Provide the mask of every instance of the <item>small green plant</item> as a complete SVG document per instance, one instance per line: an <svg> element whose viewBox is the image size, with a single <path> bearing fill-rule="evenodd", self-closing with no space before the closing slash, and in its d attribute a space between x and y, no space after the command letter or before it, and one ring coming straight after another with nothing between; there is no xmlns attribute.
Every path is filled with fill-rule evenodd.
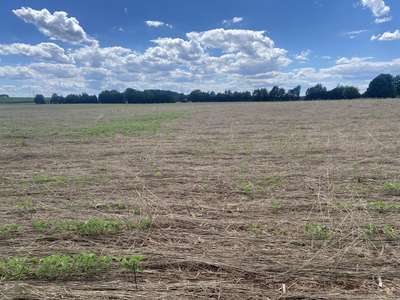
<svg viewBox="0 0 400 300"><path fill-rule="evenodd" d="M16 204L16 208L20 211L26 213L31 213L36 211L32 200L30 199L26 199L22 201L21 201Z"/></svg>
<svg viewBox="0 0 400 300"><path fill-rule="evenodd" d="M254 184L250 181L244 181L246 182L242 182L242 184L240 186L241 191L245 194L249 195L254 193L255 192L255 188Z"/></svg>
<svg viewBox="0 0 400 300"><path fill-rule="evenodd" d="M134 280L136 288L137 289L138 288L137 283L137 273L139 272L143 272L143 270L140 266L140 264L144 259L144 257L139 255L134 255L136 256L125 257L120 259L120 266L121 266L126 269L127 269L132 272L133 272L134 276Z"/></svg>
<svg viewBox="0 0 400 300"><path fill-rule="evenodd" d="M327 226L319 224L311 223L309 223L305 225L305 230L306 232L312 239L317 240L326 240L330 239L331 235L330 229Z"/></svg>
<svg viewBox="0 0 400 300"><path fill-rule="evenodd" d="M79 274L85 274L87 275L99 273L109 268L112 262L112 258L108 256L98 256L93 253L82 253L74 257L74 271Z"/></svg>
<svg viewBox="0 0 400 300"><path fill-rule="evenodd" d="M19 257L21 258L15 257L17 258L11 258L7 260L1 261L0 262L0 279L3 278L7 280L22 280L27 278L32 274L32 270L28 259L24 257Z"/></svg>
<svg viewBox="0 0 400 300"><path fill-rule="evenodd" d="M134 209L133 207L133 213L136 215L141 215L141 209L139 207L135 207Z"/></svg>
<svg viewBox="0 0 400 300"><path fill-rule="evenodd" d="M94 218L92 218L85 222L81 223L78 224L77 228L77 232L81 235L93 236L106 235L115 234L121 231L122 229L122 222L117 220L109 220Z"/></svg>
<svg viewBox="0 0 400 300"><path fill-rule="evenodd" d="M259 234L262 233L263 229L263 226L259 224L252 223L248 226L248 230L255 234Z"/></svg>
<svg viewBox="0 0 400 300"><path fill-rule="evenodd" d="M131 230L140 230L145 231L151 229L153 225L153 219L150 217L143 217L139 222L135 223L131 222L132 223L128 223L128 228Z"/></svg>
<svg viewBox="0 0 400 300"><path fill-rule="evenodd" d="M389 182L384 184L384 187L383 187L386 194L396 196L400 196L400 182Z"/></svg>
<svg viewBox="0 0 400 300"><path fill-rule="evenodd" d="M366 234L369 238L373 238L374 237L379 233L379 229L377 225L373 224L368 224L365 228L365 230L364 228Z"/></svg>
<svg viewBox="0 0 400 300"><path fill-rule="evenodd" d="M37 268L35 273L38 278L43 279L51 280L62 279L71 276L73 273L73 268L74 262L72 257L67 255L51 255L40 259L39 264Z"/></svg>
<svg viewBox="0 0 400 300"><path fill-rule="evenodd" d="M39 219L37 220L33 220L32 222L32 226L35 231L42 232L46 231L49 227L49 223L43 220L39 220Z"/></svg>
<svg viewBox="0 0 400 300"><path fill-rule="evenodd" d="M395 240L397 239L399 234L396 228L392 225L384 225L383 230L383 234L384 232L385 237L391 240Z"/></svg>
<svg viewBox="0 0 400 300"><path fill-rule="evenodd" d="M280 201L278 200L272 200L271 205L272 209L275 211L277 211L281 209L282 207L282 205Z"/></svg>
<svg viewBox="0 0 400 300"><path fill-rule="evenodd" d="M0 237L7 237L13 234L15 234L21 231L22 230L22 226L17 224L5 224L7 225L0 226Z"/></svg>

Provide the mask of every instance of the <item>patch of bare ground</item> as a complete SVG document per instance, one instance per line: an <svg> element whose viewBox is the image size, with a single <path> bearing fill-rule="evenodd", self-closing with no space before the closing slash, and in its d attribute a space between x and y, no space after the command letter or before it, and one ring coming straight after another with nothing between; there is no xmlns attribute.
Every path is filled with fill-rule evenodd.
<svg viewBox="0 0 400 300"><path fill-rule="evenodd" d="M138 289L134 285L132 274L115 266L104 272L67 280L8 279L0 275L0 299L400 299L400 213L396 205L400 199L395 187L400 180L399 168L400 162L400 102L364 100L318 102L149 105L4 106L0 108L0 261L15 257L39 258L55 254L70 255L87 252L110 256L144 255L143 272L138 274ZM93 218L128 224L137 224L144 220L151 220L150 226L124 226L106 234L86 234L78 230L55 225L53 230L40 230L37 220L51 222L70 220L83 224ZM156 123L146 123L150 115L160 116ZM122 119L126 120L123 132L118 131ZM394 191L384 190L390 182ZM136 119L144 121L138 125Z"/></svg>

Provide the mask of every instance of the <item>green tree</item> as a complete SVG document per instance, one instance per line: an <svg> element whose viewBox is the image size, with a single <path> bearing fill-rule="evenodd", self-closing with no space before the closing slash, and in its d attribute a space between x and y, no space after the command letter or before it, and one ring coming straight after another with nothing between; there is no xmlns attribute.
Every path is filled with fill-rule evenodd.
<svg viewBox="0 0 400 300"><path fill-rule="evenodd" d="M36 104L46 104L45 97L43 95L37 94L34 98L35 105Z"/></svg>
<svg viewBox="0 0 400 300"><path fill-rule="evenodd" d="M400 75L398 75L393 78L393 82L395 89L397 98L398 97L400 97Z"/></svg>
<svg viewBox="0 0 400 300"><path fill-rule="evenodd" d="M394 79L392 75L388 74L380 74L370 82L369 86L366 92L366 96L368 97L377 98L393 98L396 96L396 92L394 83Z"/></svg>
<svg viewBox="0 0 400 300"><path fill-rule="evenodd" d="M317 84L317 85L306 90L306 99L308 100L312 100L327 99L328 95L327 89L321 84Z"/></svg>

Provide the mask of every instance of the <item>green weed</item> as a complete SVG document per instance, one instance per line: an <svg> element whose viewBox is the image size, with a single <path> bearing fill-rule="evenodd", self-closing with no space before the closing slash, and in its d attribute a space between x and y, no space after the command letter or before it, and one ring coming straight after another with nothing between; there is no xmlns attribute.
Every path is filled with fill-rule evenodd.
<svg viewBox="0 0 400 300"><path fill-rule="evenodd" d="M24 257L19 257L21 258L15 257L17 258L11 258L7 260L0 261L0 278L3 278L7 280L22 280L27 278L32 274L32 270L29 261L29 259Z"/></svg>
<svg viewBox="0 0 400 300"><path fill-rule="evenodd" d="M242 184L240 186L241 191L245 194L249 195L254 193L255 191L255 187L253 183L249 181L244 181L246 182L242 182Z"/></svg>
<svg viewBox="0 0 400 300"><path fill-rule="evenodd" d="M379 235L379 229L377 225L373 224L369 224L364 228L365 232L369 239L370 238L374 238L378 233Z"/></svg>
<svg viewBox="0 0 400 300"><path fill-rule="evenodd" d="M37 268L35 274L38 278L43 279L52 280L65 278L71 276L73 272L73 263L74 261L72 257L67 255L51 255L41 259Z"/></svg>
<svg viewBox="0 0 400 300"><path fill-rule="evenodd" d="M383 232L386 238L392 240L396 240L398 238L399 234L397 229L392 225L384 225L383 230Z"/></svg>
<svg viewBox="0 0 400 300"><path fill-rule="evenodd" d="M127 257L120 259L120 266L134 273L134 280L136 288L137 290L137 274L138 272L142 272L144 270L140 267L140 263L144 260L144 257L139 255L137 255L133 256Z"/></svg>
<svg viewBox="0 0 400 300"><path fill-rule="evenodd" d="M22 230L22 226L17 224L8 224L0 226L0 237L8 237L13 234L15 234L21 231Z"/></svg>
<svg viewBox="0 0 400 300"><path fill-rule="evenodd" d="M145 231L151 229L153 225L153 221L151 217L143 217L139 222L135 223L128 223L128 225L129 229L134 230L140 230Z"/></svg>
<svg viewBox="0 0 400 300"><path fill-rule="evenodd" d="M385 183L383 188L386 194L396 196L400 196L400 182L387 182L389 183Z"/></svg>
<svg viewBox="0 0 400 300"><path fill-rule="evenodd" d="M274 211L277 211L281 209L282 207L282 203L278 200L274 200L271 202L271 206Z"/></svg>
<svg viewBox="0 0 400 300"><path fill-rule="evenodd" d="M143 271L140 267L140 262L144 259L143 256L116 257L108 256L99 256L93 253L85 252L74 255L68 255L56 254L44 257L40 259L23 257L14 257L4 260L0 260L0 279L9 280L22 280L31 278L43 280L58 280L69 279L75 277L82 276L86 277L92 275L101 274L110 269L114 261L118 262L120 267L127 269L135 273L135 283L136 281L136 273Z"/></svg>
<svg viewBox="0 0 400 300"><path fill-rule="evenodd" d="M319 224L309 223L305 225L305 230L306 232L312 239L317 240L326 240L330 239L331 235L331 231L330 230L327 226Z"/></svg>
<svg viewBox="0 0 400 300"><path fill-rule="evenodd" d="M21 201L16 204L16 208L20 211L26 213L32 213L36 211L33 203L32 199L26 199L22 201Z"/></svg>
<svg viewBox="0 0 400 300"><path fill-rule="evenodd" d="M388 202L380 200L381 201L376 201L370 202L368 203L367 208L370 210L376 211L380 213L385 213L393 211L400 211L400 204L398 203Z"/></svg>
<svg viewBox="0 0 400 300"><path fill-rule="evenodd" d="M263 230L263 226L259 224L252 223L248 226L248 230L253 233L255 234L259 234L262 233Z"/></svg>
<svg viewBox="0 0 400 300"><path fill-rule="evenodd" d="M49 223L43 220L33 220L32 223L32 227L35 231L42 232L46 231L49 227L50 226Z"/></svg>

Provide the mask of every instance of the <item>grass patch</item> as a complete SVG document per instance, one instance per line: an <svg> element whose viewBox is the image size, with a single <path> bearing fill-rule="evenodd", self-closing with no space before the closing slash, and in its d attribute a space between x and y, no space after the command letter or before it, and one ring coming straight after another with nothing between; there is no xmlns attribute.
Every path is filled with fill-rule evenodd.
<svg viewBox="0 0 400 300"><path fill-rule="evenodd" d="M33 199L26 199L17 203L16 206L15 206L18 211L24 213L32 213L36 211L34 204L32 200Z"/></svg>
<svg viewBox="0 0 400 300"><path fill-rule="evenodd" d="M256 193L259 192L267 192L275 188L277 188L281 186L283 182L283 179L279 176L267 176L269 177L265 177L255 180L247 180L243 181L239 184L239 188L241 192L247 195L251 195Z"/></svg>
<svg viewBox="0 0 400 300"><path fill-rule="evenodd" d="M98 256L92 253L82 253L76 256L60 255L53 255L45 257L40 260L35 272L36 277L40 279L55 280L84 275L94 275L102 272L110 268L112 260L112 258L108 256Z"/></svg>
<svg viewBox="0 0 400 300"><path fill-rule="evenodd" d="M367 224L369 225L365 226L364 231L367 237L371 239L377 238L379 236L383 236L385 239L390 240L397 240L399 237L399 232L395 226L388 224L382 225L384 226L380 226L373 224Z"/></svg>
<svg viewBox="0 0 400 300"><path fill-rule="evenodd" d="M400 196L400 182L387 182L389 183L385 183L383 187L385 193L389 195L398 196Z"/></svg>
<svg viewBox="0 0 400 300"><path fill-rule="evenodd" d="M36 279L52 281L55 280L63 280L78 277L86 277L101 274L110 269L115 261L119 268L127 269L135 273L136 279L136 273L142 271L140 264L144 258L143 256L114 257L112 256L99 256L93 253L87 252L74 255L63 255L56 254L44 257L40 259L36 258L20 257L13 257L4 260L0 260L0 279L7 280L13 280Z"/></svg>
<svg viewBox="0 0 400 300"><path fill-rule="evenodd" d="M129 229L134 230L138 230L145 231L150 230L153 226L153 222L152 218L148 217L143 217L139 222L135 223L128 223L128 225Z"/></svg>
<svg viewBox="0 0 400 300"><path fill-rule="evenodd" d="M384 201L380 200L381 201L373 201L368 203L367 206L368 210L376 211L380 213L386 213L395 211L400 211L400 205L399 203L389 202Z"/></svg>
<svg viewBox="0 0 400 300"><path fill-rule="evenodd" d="M84 236L94 236L109 235L118 233L122 231L122 227L123 223L117 220L110 220L95 218L93 218L86 221L73 220L51 221L39 220L35 220L32 222L32 226L35 231L42 232L54 232L52 233L61 232L61 233L70 232L75 233Z"/></svg>
<svg viewBox="0 0 400 300"><path fill-rule="evenodd" d="M143 231L150 230L153 225L153 221L150 217L146 217L137 222L125 222L120 220L112 219L92 218L86 221L75 220L73 219L57 221L33 220L32 225L33 229L38 232L63 233L75 233L82 236L105 236L117 234L125 230L141 230Z"/></svg>
<svg viewBox="0 0 400 300"><path fill-rule="evenodd" d="M32 182L35 184L59 185L74 184L81 184L90 183L94 181L96 177L86 176L73 176L53 175L41 174L37 174L32 177ZM29 182L24 182L27 183L31 183Z"/></svg>
<svg viewBox="0 0 400 300"><path fill-rule="evenodd" d="M14 257L16 258L11 258L7 260L1 261L0 259L0 278L2 278L8 280L22 280L27 278L31 276L32 272L31 264L29 259L25 257Z"/></svg>
<svg viewBox="0 0 400 300"><path fill-rule="evenodd" d="M305 231L306 233L311 239L316 240L326 240L330 239L331 235L331 231L330 230L327 226L319 224L311 223L309 223L305 225Z"/></svg>
<svg viewBox="0 0 400 300"><path fill-rule="evenodd" d="M14 234L18 233L22 230L22 226L17 224L8 224L0 226L0 237L8 237Z"/></svg>
<svg viewBox="0 0 400 300"><path fill-rule="evenodd" d="M161 112L163 113L149 114L138 116L134 118L124 119L119 119L97 123L95 126L76 130L74 133L85 136L113 136L117 134L127 135L146 134L154 134L158 133L161 129L162 124L166 122L175 120L183 116L183 113L171 112Z"/></svg>

